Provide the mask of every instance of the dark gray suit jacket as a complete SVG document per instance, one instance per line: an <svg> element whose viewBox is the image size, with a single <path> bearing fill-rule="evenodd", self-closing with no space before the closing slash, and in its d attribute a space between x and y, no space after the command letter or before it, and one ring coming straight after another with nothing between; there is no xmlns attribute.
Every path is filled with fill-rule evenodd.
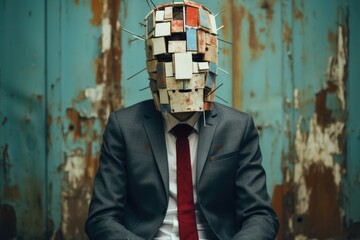
<svg viewBox="0 0 360 240"><path fill-rule="evenodd" d="M169 195L169 182L167 154L164 135L163 118L160 112L155 109L153 102L149 100L111 114L108 121L104 135L98 172L95 178L93 194L85 229L90 239L152 239L157 232L164 219L167 210ZM261 164L261 154L258 141L258 135L252 119L249 115L216 103L214 109L206 113L206 126L204 127L202 115L200 119L196 182L198 204L212 229L219 239L274 239L278 228L278 222L266 189L265 172Z"/></svg>

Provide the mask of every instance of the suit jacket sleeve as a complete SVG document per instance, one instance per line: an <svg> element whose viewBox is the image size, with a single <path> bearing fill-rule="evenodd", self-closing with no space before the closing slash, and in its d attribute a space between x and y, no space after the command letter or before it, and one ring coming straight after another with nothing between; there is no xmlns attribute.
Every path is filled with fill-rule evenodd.
<svg viewBox="0 0 360 240"><path fill-rule="evenodd" d="M241 142L239 158L242 160L236 173L236 211L238 223L240 227L240 231L232 239L252 239L256 240L265 239L275 239L278 228L278 220L271 206L271 201L266 188L266 175L261 163L262 157L259 145L259 139L258 134L251 117L248 117L247 124L244 136Z"/></svg>
<svg viewBox="0 0 360 240"><path fill-rule="evenodd" d="M99 168L95 178L93 194L89 209L89 215L85 225L85 230L90 239L108 239L142 239L126 229L122 223L122 221L126 199L127 176L126 169L126 154L123 137L118 123L115 114L112 113L109 118L104 134L100 158Z"/></svg>

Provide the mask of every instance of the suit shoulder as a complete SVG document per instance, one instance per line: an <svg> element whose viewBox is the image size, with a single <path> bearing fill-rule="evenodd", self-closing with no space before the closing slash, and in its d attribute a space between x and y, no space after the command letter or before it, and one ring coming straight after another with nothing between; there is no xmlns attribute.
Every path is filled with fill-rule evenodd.
<svg viewBox="0 0 360 240"><path fill-rule="evenodd" d="M141 102L140 102L128 107L117 110L113 112L113 114L117 120L118 121L123 123L134 124L141 122L142 121L138 121L141 119L146 115L154 112L157 111L153 102L153 100L146 100Z"/></svg>
<svg viewBox="0 0 360 240"><path fill-rule="evenodd" d="M151 111L156 110L154 105L153 100L146 100L141 102L140 102L128 107L122 108L117 110L113 112L116 116L126 115L129 114L133 115L140 114L144 114L147 112Z"/></svg>
<svg viewBox="0 0 360 240"><path fill-rule="evenodd" d="M224 117L226 119L232 119L243 120L247 120L249 117L250 119L250 114L245 112L240 111L234 108L230 107L224 105L219 103L215 103L214 106L214 107L219 115Z"/></svg>

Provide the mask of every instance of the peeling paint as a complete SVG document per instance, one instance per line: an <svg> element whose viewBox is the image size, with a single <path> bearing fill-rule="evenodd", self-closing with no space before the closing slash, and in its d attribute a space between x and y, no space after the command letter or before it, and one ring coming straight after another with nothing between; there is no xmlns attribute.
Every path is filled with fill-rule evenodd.
<svg viewBox="0 0 360 240"><path fill-rule="evenodd" d="M65 236L70 239L85 239L83 228L83 224L87 218L88 206L91 196L93 180L98 168L99 149L95 146L101 146L102 136L102 132L104 129L110 112L122 107L123 103L121 93L121 36L120 25L118 18L121 0L91 0L91 8L93 15L91 20L91 24L97 27L101 27L101 35L99 39L100 53L98 57L94 60L96 68L96 73L95 86L86 88L80 91L75 99L73 99L72 106L68 106L66 110L67 121L62 122L61 119L57 119L57 123L63 125L63 138L66 144L64 152L64 157L65 161L59 169L64 175L62 185L61 199L62 215L61 228L56 235L61 236Z"/></svg>
<svg viewBox="0 0 360 240"><path fill-rule="evenodd" d="M66 157L64 169L63 170L66 176L67 176L67 180L68 184L71 184L74 188L78 187L77 182L82 178L83 178L85 170L85 161L84 156L81 149L77 149L73 151L73 152L70 156Z"/></svg>
<svg viewBox="0 0 360 240"><path fill-rule="evenodd" d="M299 95L299 89L295 88L293 93L294 97L294 109L298 109L300 108Z"/></svg>
<svg viewBox="0 0 360 240"><path fill-rule="evenodd" d="M121 60L122 49L121 48L121 32L119 26L118 16L120 8L120 0L106 0L102 8L103 12L103 18L109 20L104 20L102 28L102 53L95 61L97 66L96 81L97 85L95 90L97 97L102 95L98 93L102 88L103 92L101 101L93 101L94 110L97 111L97 116L100 120L104 128L110 112L120 108L124 105L121 96ZM109 22L111 26L109 30Z"/></svg>
<svg viewBox="0 0 360 240"><path fill-rule="evenodd" d="M344 210L341 206L341 199L333 196L340 196L342 185L342 178L345 173L343 166L343 162L337 160L337 157L343 156L344 152L342 139L345 131L345 124L344 111L346 106L345 101L345 85L347 57L347 39L344 35L342 27L339 27L338 38L337 51L335 56L330 58L326 74L327 78L327 87L319 91L315 96L315 111L313 116L309 120L299 117L296 128L295 143L296 159L294 167L294 182L296 186L296 198L297 230L298 234L295 239L321 238L342 238L344 234L343 229ZM299 109L298 90L294 88L294 105L295 109ZM309 124L309 131L300 129L304 122ZM339 106L333 103L336 100L340 102ZM333 104L329 106L329 99L331 99ZM336 110L337 115L333 115Z"/></svg>
<svg viewBox="0 0 360 240"><path fill-rule="evenodd" d="M102 50L103 54L104 52L109 50L111 46L111 30L112 30L109 18L106 18L102 20ZM105 7L104 9L106 10Z"/></svg>
<svg viewBox="0 0 360 240"><path fill-rule="evenodd" d="M323 165L332 169L335 183L339 188L342 173L340 165L334 160L334 156L343 152L339 147L340 145L339 138L342 134L344 129L344 122L337 122L330 124L327 128L323 129L317 122L317 116L315 115L310 121L310 129L309 133L305 133L301 132L301 123L303 120L301 116L297 125L295 144L295 147L297 155L297 161L295 164L294 182L298 184L297 201L296 210L298 214L303 214L307 212L309 207L309 200L312 189L308 189L306 183L305 174L311 165L316 164Z"/></svg>
<svg viewBox="0 0 360 240"><path fill-rule="evenodd" d="M100 102L103 98L103 96L104 90L106 85L103 83L104 84L99 84L94 88L86 88L84 92L85 93L85 97L89 99L94 103Z"/></svg>
<svg viewBox="0 0 360 240"><path fill-rule="evenodd" d="M275 0L263 0L261 3L261 8L266 9L266 18L269 22L270 21L273 19L274 12L273 5L275 2Z"/></svg>
<svg viewBox="0 0 360 240"><path fill-rule="evenodd" d="M341 109L346 109L345 90L345 77L348 56L347 45L347 36L344 32L343 26L338 27L337 50L337 57L330 57L327 72L327 78L334 84L338 87L337 94L338 98L341 102Z"/></svg>

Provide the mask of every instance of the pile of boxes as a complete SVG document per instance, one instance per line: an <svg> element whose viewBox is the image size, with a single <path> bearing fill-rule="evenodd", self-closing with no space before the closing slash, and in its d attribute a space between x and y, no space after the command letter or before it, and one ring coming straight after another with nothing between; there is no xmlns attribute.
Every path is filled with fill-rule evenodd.
<svg viewBox="0 0 360 240"><path fill-rule="evenodd" d="M161 5L150 12L145 18L146 24L146 39L145 44L147 67L153 97L158 110L169 112L179 112L202 111L211 109L215 94L214 93L216 85L215 81L218 69L218 48L217 31L215 17L209 10L200 4L188 1L165 4Z"/></svg>

